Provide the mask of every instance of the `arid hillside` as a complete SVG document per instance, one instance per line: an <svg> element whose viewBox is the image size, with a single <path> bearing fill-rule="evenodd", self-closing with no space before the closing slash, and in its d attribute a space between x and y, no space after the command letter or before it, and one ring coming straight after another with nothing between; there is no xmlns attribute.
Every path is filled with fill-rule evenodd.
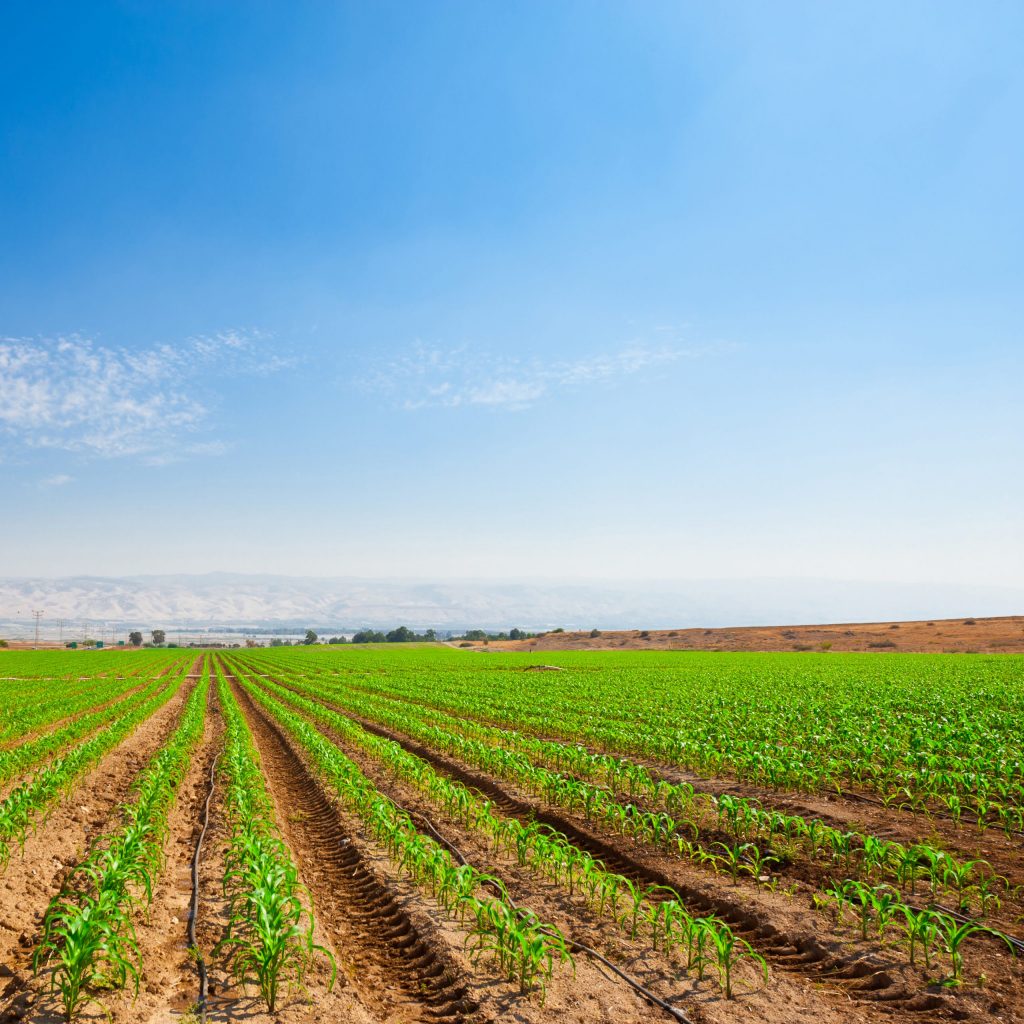
<svg viewBox="0 0 1024 1024"><path fill-rule="evenodd" d="M600 650L623 649L739 651L803 651L807 650L937 652L1024 653L1024 615L1007 617L942 619L922 621L745 627L702 629L602 631L594 636L592 631L549 633L530 640L490 642L487 647L496 650Z"/></svg>

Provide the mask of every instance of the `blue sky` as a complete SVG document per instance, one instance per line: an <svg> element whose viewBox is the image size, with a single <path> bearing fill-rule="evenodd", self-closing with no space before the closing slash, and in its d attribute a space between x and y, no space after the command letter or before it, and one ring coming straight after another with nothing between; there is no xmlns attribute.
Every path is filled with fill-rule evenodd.
<svg viewBox="0 0 1024 1024"><path fill-rule="evenodd" d="M778 576L1010 585L1024 574L1024 342L1024 148L1023 8L1007 3L591 3L77 4L7 7L0 39L0 480L4 575L235 570L319 575L680 579Z"/></svg>

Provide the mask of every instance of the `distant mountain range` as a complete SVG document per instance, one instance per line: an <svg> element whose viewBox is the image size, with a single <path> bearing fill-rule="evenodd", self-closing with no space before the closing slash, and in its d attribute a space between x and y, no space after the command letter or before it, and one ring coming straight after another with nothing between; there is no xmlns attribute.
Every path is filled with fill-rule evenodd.
<svg viewBox="0 0 1024 1024"><path fill-rule="evenodd" d="M444 629L487 628L668 628L868 621L1021 614L1024 610L1024 588L855 582L803 579L700 580L670 582L616 581L470 580L422 581L213 573L209 574L118 577L0 578L0 635L29 630L33 608L44 611L43 624L62 618L77 623L118 623L123 626L196 628L215 627L281 628L303 626L342 628L409 626Z"/></svg>

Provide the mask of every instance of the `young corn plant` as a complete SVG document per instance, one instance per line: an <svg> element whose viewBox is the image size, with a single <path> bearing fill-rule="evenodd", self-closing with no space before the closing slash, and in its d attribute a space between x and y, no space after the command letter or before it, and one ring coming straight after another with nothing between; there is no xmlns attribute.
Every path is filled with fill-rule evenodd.
<svg viewBox="0 0 1024 1024"><path fill-rule="evenodd" d="M225 750L220 769L226 781L226 802L230 833L229 847L225 862L224 889L229 898L229 924L214 953L224 952L229 969L240 983L253 977L270 1013L276 1012L282 989L302 988L304 978L317 954L325 956L332 965L331 987L337 974L333 955L314 941L314 917L307 907L309 897L286 847L278 835L257 754L243 716L218 665L218 691L226 726Z"/></svg>
<svg viewBox="0 0 1024 1024"><path fill-rule="evenodd" d="M352 761L300 716L247 680L244 687L297 741L344 805L362 818L375 838L418 884L427 889L461 918L472 915L475 921L467 941L473 960L487 954L493 955L504 975L518 982L523 992L537 990L543 1000L548 982L559 965L566 963L574 967L568 944L557 929L540 921L532 912L511 906L507 898L477 895L481 888L494 880L466 864L458 871L448 851L416 829L408 815L375 789ZM548 836L540 830L534 833L539 842L549 842Z"/></svg>
<svg viewBox="0 0 1024 1024"><path fill-rule="evenodd" d="M38 973L45 965L51 967L50 991L59 993L66 1021L71 1022L89 1003L103 1004L95 993L108 988L124 988L130 979L137 994L143 970L132 919L136 905L153 901L153 879L162 865L168 815L188 768L191 752L202 735L208 684L205 678L189 697L178 726L168 743L154 756L135 784L135 800L123 808L124 827L120 832L100 838L51 903L44 918L43 936L33 955L33 969Z"/></svg>
<svg viewBox="0 0 1024 1024"><path fill-rule="evenodd" d="M701 927L705 930L710 943L711 950L715 957L713 963L718 972L720 989L727 1000L733 998L733 974L737 965L743 961L748 959L761 968L765 984L768 984L769 974L767 963L763 957L754 950L750 943L733 933L729 926L713 918L703 919L704 923Z"/></svg>

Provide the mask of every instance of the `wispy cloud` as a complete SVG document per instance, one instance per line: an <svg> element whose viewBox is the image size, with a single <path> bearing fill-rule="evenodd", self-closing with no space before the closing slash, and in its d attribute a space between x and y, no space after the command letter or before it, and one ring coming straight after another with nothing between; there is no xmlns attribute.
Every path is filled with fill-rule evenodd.
<svg viewBox="0 0 1024 1024"><path fill-rule="evenodd" d="M0 437L15 447L57 449L100 457L140 456L154 462L169 461L189 455L216 454L225 449L221 442L190 439L208 424L209 414L206 381L230 373L269 374L285 367L291 361L267 350L266 337L260 333L234 330L144 349L113 348L76 335L52 339L0 338Z"/></svg>
<svg viewBox="0 0 1024 1024"><path fill-rule="evenodd" d="M381 365L361 381L366 389L383 394L403 409L482 407L524 409L559 392L603 384L610 385L648 369L674 363L703 354L708 348L691 348L672 343L653 345L635 341L611 352L596 353L582 359L545 361L535 358L494 357L467 348L449 349L430 347L418 342L407 351Z"/></svg>
<svg viewBox="0 0 1024 1024"><path fill-rule="evenodd" d="M40 481L40 487L49 488L65 486L73 481L75 478L67 474L56 474L45 478Z"/></svg>

